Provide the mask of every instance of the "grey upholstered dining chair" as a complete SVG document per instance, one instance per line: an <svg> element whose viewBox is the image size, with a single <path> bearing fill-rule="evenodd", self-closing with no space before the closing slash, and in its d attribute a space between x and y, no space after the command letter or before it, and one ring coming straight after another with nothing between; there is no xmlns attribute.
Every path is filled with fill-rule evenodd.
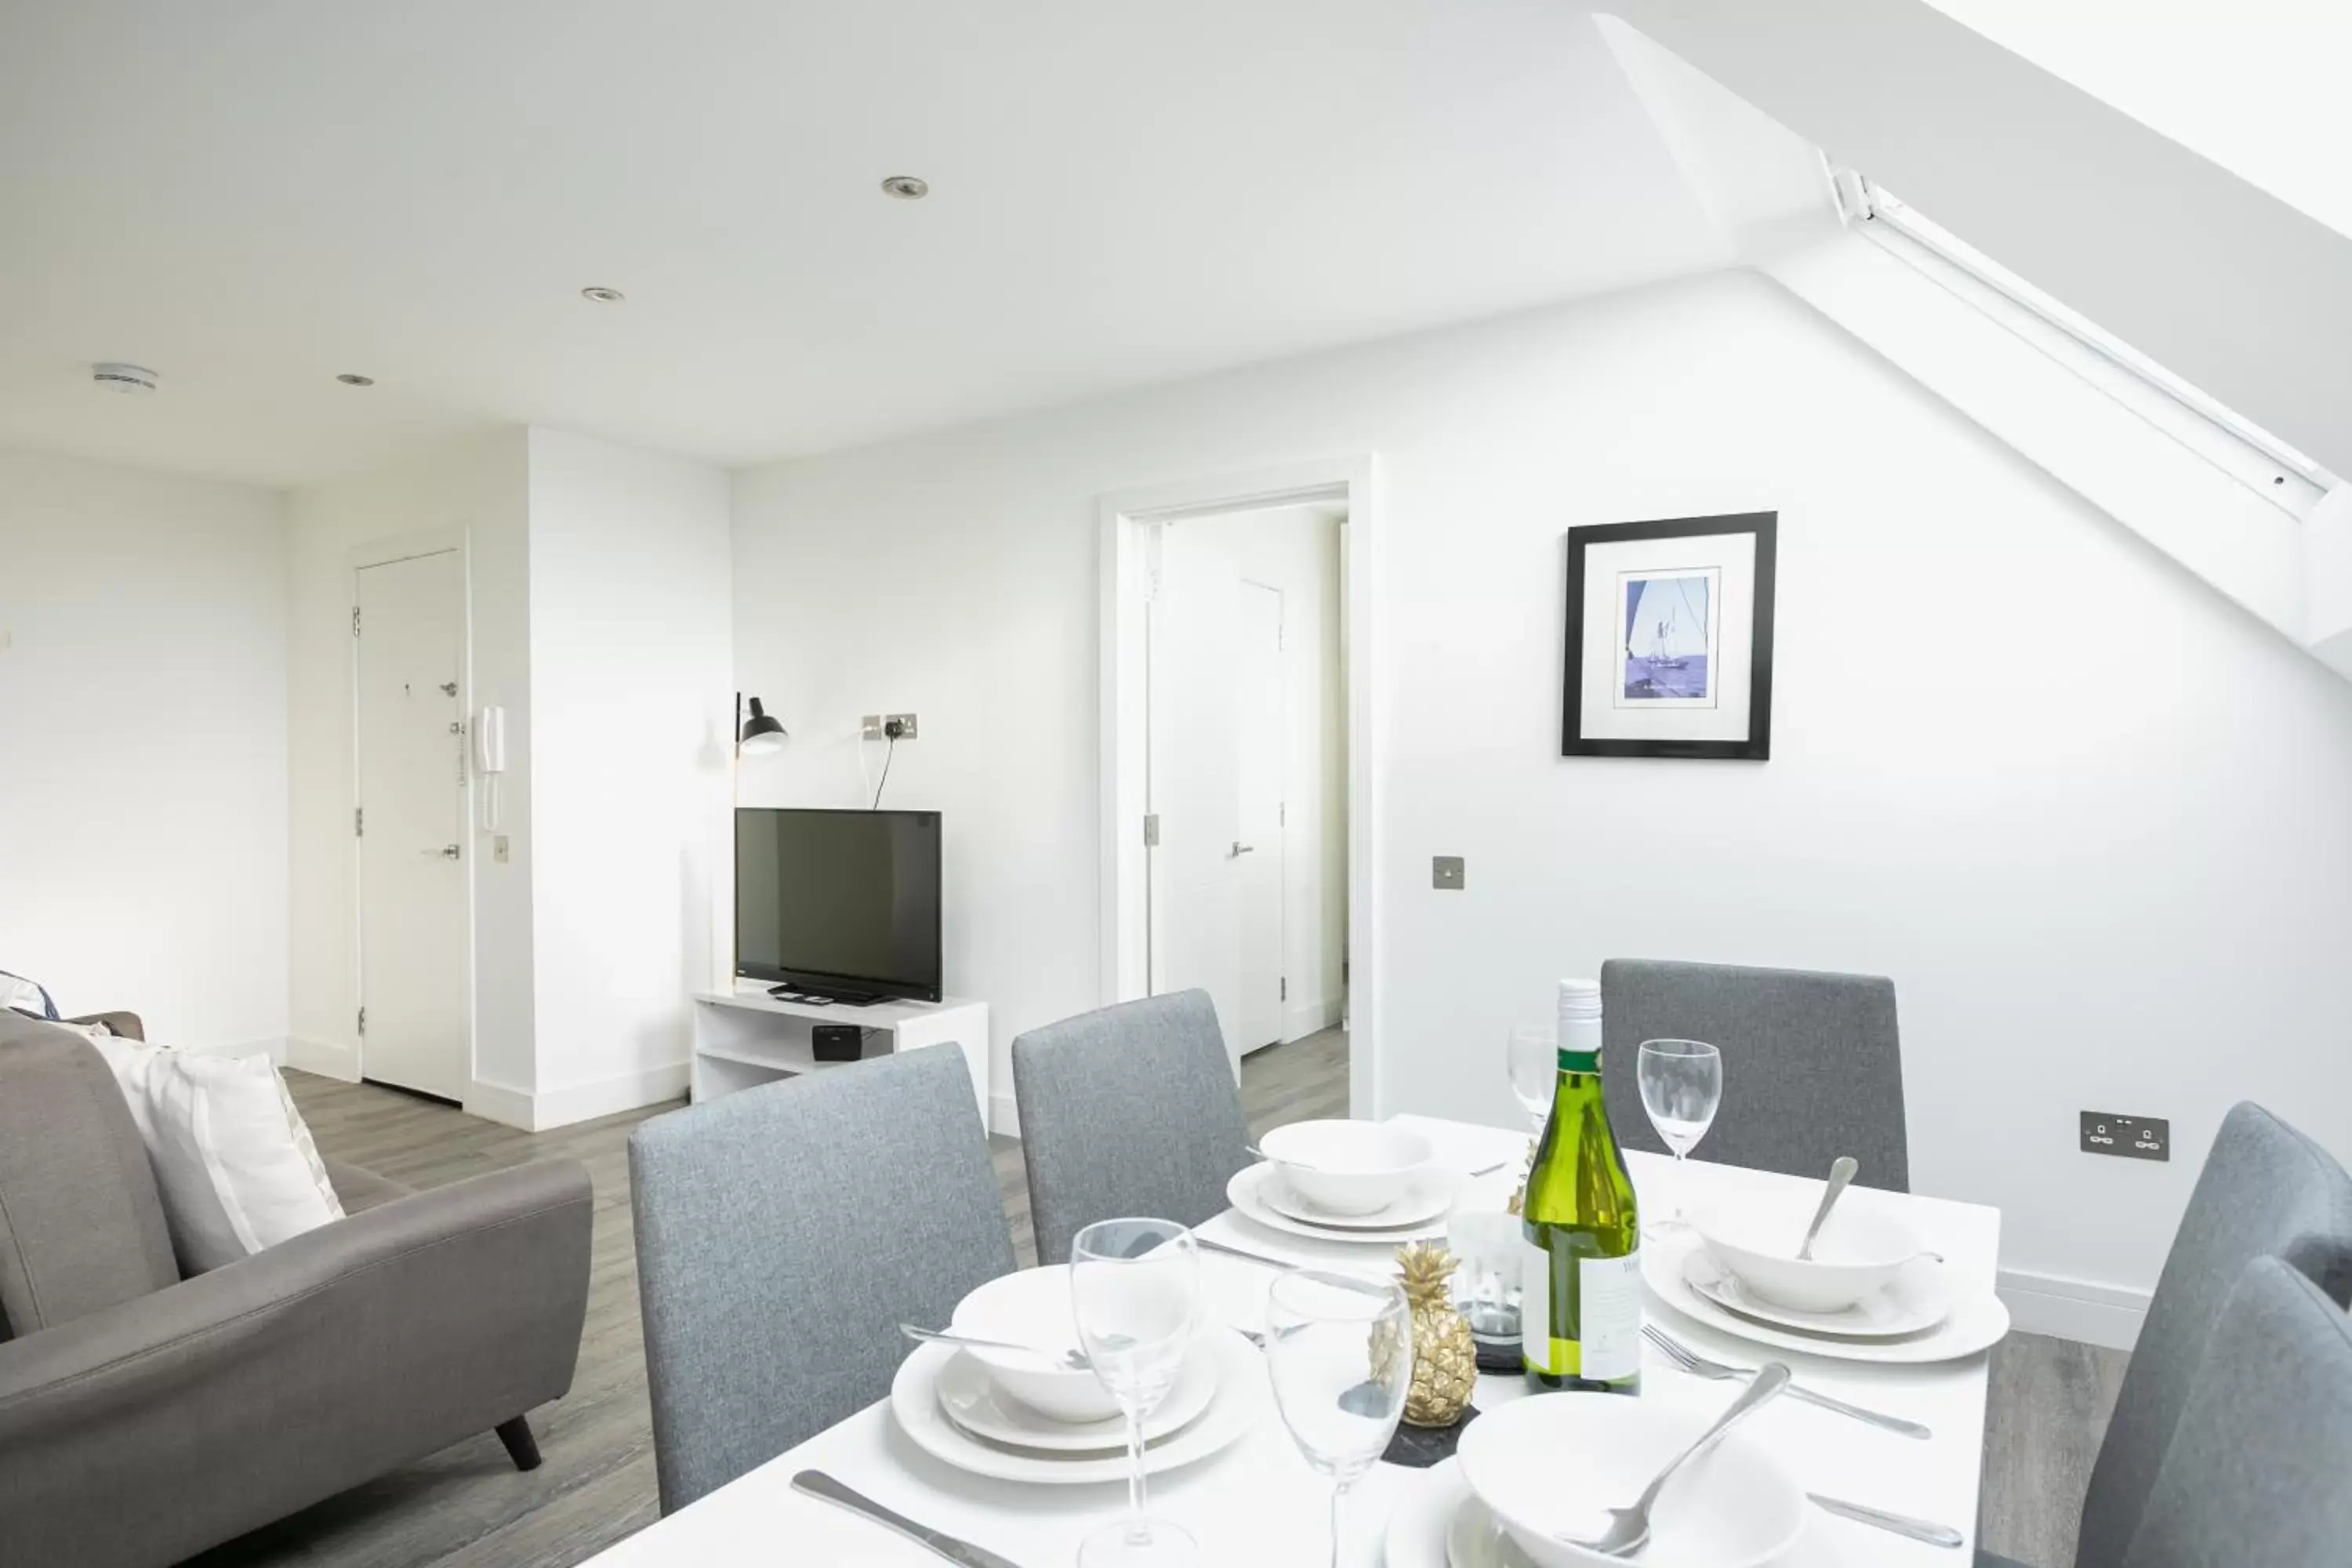
<svg viewBox="0 0 2352 1568"><path fill-rule="evenodd" d="M1249 1163L1247 1132L1234 1074L1211 999L1204 991L1193 990L1114 1005L1024 1033L1012 1045L1014 1086L1038 1258L1043 1264L1067 1261L1076 1231L1105 1218L1143 1215L1196 1226L1224 1209L1229 1178Z"/></svg>
<svg viewBox="0 0 2352 1568"><path fill-rule="evenodd" d="M1824 1177L1836 1156L1853 1155L1861 1184L1908 1192L1907 1133L1894 985L1884 977L1616 958L1603 963L1604 1089L1611 1122L1622 1144L1664 1152L1642 1107L1637 1082L1637 1047L1646 1038L1688 1038L1715 1044L1723 1055L1722 1108L1693 1157L1801 1176Z"/></svg>
<svg viewBox="0 0 2352 1568"><path fill-rule="evenodd" d="M2352 1175L2312 1141L2257 1104L2243 1101L2228 1113L2203 1165L2156 1287L2086 1491L2076 1563L2082 1568L2108 1568L2122 1562L2135 1534L2223 1302L2249 1262L2266 1256L2282 1258L2341 1308L2352 1300Z"/></svg>
<svg viewBox="0 0 2352 1568"><path fill-rule="evenodd" d="M2217 1318L2137 1530L2120 1557L2079 1560L2086 1568L2211 1568L2342 1563L2352 1537L2352 1322L2321 1288L2284 1262L2265 1257L2248 1266Z"/></svg>
<svg viewBox="0 0 2352 1568"><path fill-rule="evenodd" d="M670 1513L885 1394L906 1351L897 1323L943 1325L968 1291L1016 1264L961 1051L943 1045L824 1070L658 1117L636 1128L629 1141L632 1196L661 1509Z"/></svg>

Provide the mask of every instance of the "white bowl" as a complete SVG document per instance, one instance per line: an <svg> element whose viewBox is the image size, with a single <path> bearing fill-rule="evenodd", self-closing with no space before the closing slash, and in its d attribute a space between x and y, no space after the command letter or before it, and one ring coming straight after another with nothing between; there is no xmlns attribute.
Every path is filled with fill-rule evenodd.
<svg viewBox="0 0 2352 1568"><path fill-rule="evenodd" d="M1812 1313L1842 1311L1887 1288L1906 1263L1924 1250L1917 1234L1909 1225L1851 1188L1832 1212L1814 1245L1812 1260L1801 1262L1794 1257L1819 1201L1814 1192L1728 1197L1700 1205L1690 1215L1690 1224L1716 1260L1759 1299Z"/></svg>
<svg viewBox="0 0 2352 1568"><path fill-rule="evenodd" d="M1036 1347L1053 1353L1081 1348L1072 1308L1068 1266L1063 1265L1023 1270L988 1281L965 1297L953 1314L950 1326L956 1332ZM985 1368L1000 1391L1048 1419L1067 1423L1097 1423L1118 1413L1116 1402L1093 1372L1062 1369L1042 1357L968 1346L965 1352Z"/></svg>
<svg viewBox="0 0 2352 1568"><path fill-rule="evenodd" d="M1294 1194L1310 1206L1339 1216L1360 1216L1379 1213L1402 1198L1432 1158L1432 1144L1423 1135L1387 1124L1340 1120L1294 1122L1267 1132L1259 1145Z"/></svg>
<svg viewBox="0 0 2352 1568"><path fill-rule="evenodd" d="M1607 1527L1607 1508L1629 1506L1663 1466L1697 1436L1713 1417L1620 1394L1570 1393L1527 1398L1493 1409L1464 1429L1457 1451L1462 1476L1515 1542L1541 1568L1576 1568L1621 1563L1556 1539L1559 1531L1596 1536ZM1651 1511L1652 1539L1639 1560L1649 1568L1760 1568L1788 1552L1807 1524L1803 1491L1756 1436L1754 1423L1770 1418L1761 1411L1672 1479Z"/></svg>

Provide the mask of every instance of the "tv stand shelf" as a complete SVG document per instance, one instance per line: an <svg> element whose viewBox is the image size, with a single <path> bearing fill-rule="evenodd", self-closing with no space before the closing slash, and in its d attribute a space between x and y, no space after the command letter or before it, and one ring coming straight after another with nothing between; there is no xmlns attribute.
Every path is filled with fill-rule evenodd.
<svg viewBox="0 0 2352 1568"><path fill-rule="evenodd" d="M691 1097L696 1103L784 1078L852 1064L815 1061L811 1030L815 1024L854 1025L882 1032L882 1039L866 1043L867 1058L950 1042L963 1050L983 1125L987 1125L990 1102L990 1042L988 1007L983 1002L950 997L937 1004L895 1000L862 1006L785 1001L768 995L766 983L744 981L730 991L695 992Z"/></svg>

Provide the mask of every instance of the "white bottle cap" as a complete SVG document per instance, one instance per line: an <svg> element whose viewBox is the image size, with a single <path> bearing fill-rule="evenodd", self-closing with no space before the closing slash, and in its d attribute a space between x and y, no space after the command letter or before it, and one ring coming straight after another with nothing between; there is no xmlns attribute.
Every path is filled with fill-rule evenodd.
<svg viewBox="0 0 2352 1568"><path fill-rule="evenodd" d="M1600 1019L1602 1016L1601 987L1595 979L1563 979L1559 982L1559 1014L1562 1019Z"/></svg>

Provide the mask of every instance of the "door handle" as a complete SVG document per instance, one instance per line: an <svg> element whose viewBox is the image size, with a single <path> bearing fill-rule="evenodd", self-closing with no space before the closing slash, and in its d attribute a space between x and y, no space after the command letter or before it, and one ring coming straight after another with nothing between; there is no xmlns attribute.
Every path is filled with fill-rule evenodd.
<svg viewBox="0 0 2352 1568"><path fill-rule="evenodd" d="M424 856L455 860L460 858L461 847L458 844L450 844L440 847L423 849L418 852Z"/></svg>
<svg viewBox="0 0 2352 1568"><path fill-rule="evenodd" d="M1229 854L1229 858L1236 858L1240 856L1254 852L1254 846L1248 845L1237 840L1233 842Z"/></svg>

